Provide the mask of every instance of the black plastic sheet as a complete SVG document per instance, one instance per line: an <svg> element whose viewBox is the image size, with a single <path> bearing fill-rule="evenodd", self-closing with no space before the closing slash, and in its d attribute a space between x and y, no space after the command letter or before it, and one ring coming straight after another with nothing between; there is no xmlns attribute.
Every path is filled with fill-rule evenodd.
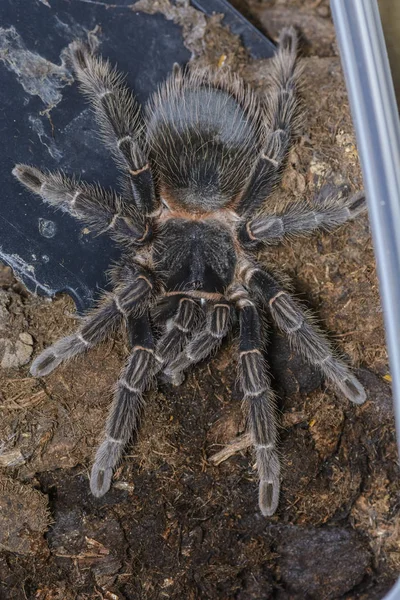
<svg viewBox="0 0 400 600"><path fill-rule="evenodd" d="M142 104L169 73L174 62L185 64L191 55L184 45L181 28L160 14L151 15L133 11L127 2L120 1L111 10L105 3L83 0L3 0L0 4L0 122L1 147L0 174L2 185L0 221L0 260L11 266L15 274L32 291L49 297L64 290L73 297L79 312L90 306L99 291L107 287L106 270L119 257L119 250L107 236L95 236L70 216L54 210L22 188L10 173L15 163L26 163L53 170L60 169L89 181L97 181L106 186L117 186L118 173L108 153L99 142L95 123L89 107L80 93L64 61L65 49L74 38L87 36L90 31L99 38L101 52L127 74L127 81ZM204 11L227 13L226 20L234 32L241 35L255 57L271 56L275 47L227 3L216 0L203 0L193 4Z"/></svg>

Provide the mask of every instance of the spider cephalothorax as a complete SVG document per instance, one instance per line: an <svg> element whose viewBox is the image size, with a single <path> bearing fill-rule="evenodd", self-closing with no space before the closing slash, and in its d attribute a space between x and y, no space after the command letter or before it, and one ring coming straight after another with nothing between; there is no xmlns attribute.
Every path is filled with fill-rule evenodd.
<svg viewBox="0 0 400 600"><path fill-rule="evenodd" d="M319 369L352 402L363 403L365 392L346 364L338 359L331 347L300 306L252 256L253 249L263 243L278 242L286 237L340 225L366 209L362 193L346 199L342 191L320 194L313 205L299 203L278 214L259 210L279 177L300 116L296 97L299 75L296 65L296 34L292 28L282 31L276 56L271 61L269 97L263 102L237 78L231 75L175 67L172 75L147 105L144 118L118 73L80 41L70 46L72 64L82 88L92 104L104 140L122 170L125 182L121 194L106 192L98 186L83 183L59 173L45 173L31 166L17 165L13 172L18 179L47 202L83 220L96 232L106 232L125 248L120 263L112 272L113 292L107 294L77 332L60 340L37 357L30 370L35 377L48 374L63 361L84 352L110 335L117 326L126 325L132 350L116 387L103 441L96 454L90 482L93 495L102 496L110 487L112 474L133 432L137 429L143 405L143 393L157 375L162 373L175 384L181 383L183 371L217 349L234 324L239 324L238 358L240 382L248 414L248 424L256 453L260 481L259 502L263 515L272 515L278 505L280 478L274 401L263 353L262 314L266 313L289 338L293 348Z"/></svg>

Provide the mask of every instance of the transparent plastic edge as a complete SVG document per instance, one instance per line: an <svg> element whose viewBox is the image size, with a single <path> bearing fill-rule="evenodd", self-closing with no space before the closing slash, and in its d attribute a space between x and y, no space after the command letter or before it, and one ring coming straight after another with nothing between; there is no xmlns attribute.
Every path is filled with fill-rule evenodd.
<svg viewBox="0 0 400 600"><path fill-rule="evenodd" d="M392 381L393 399L397 431L397 440L400 452L400 122L377 0L331 0L331 8L347 86L368 203L368 207L379 279ZM383 600L400 600L400 579L387 594Z"/></svg>

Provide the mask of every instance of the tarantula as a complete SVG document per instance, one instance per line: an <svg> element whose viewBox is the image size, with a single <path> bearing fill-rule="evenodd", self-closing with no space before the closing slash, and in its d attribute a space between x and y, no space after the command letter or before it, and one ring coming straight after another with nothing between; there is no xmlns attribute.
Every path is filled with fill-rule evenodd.
<svg viewBox="0 0 400 600"><path fill-rule="evenodd" d="M239 323L238 367L240 384L248 414L248 424L255 449L259 478L259 505L263 515L273 515L278 505L280 482L280 464L277 449L277 427L273 395L263 353L262 313L267 312L279 329L287 335L293 349L321 371L350 401L360 405L366 398L363 388L345 363L340 360L305 311L255 259L252 252L261 244L276 243L295 235L338 226L366 209L363 193L350 197L338 190L325 197L321 191L312 206L300 201L278 214L260 209L278 180L300 118L298 91L300 73L296 65L297 37L292 27L281 32L276 56L271 59L269 98L261 100L232 73L175 67L172 74L147 103L144 117L119 73L81 41L70 44L70 58L80 86L92 104L102 137L123 173L123 188L119 194L68 177L62 173L43 172L31 166L17 165L12 172L25 186L42 197L44 201L86 222L94 232L106 232L123 247L122 257L111 273L113 289L85 319L77 332L61 339L34 359L30 372L35 376L46 376L62 362L88 350L125 322L132 351L117 383L102 442L96 453L90 481L91 492L99 498L109 490L113 472L132 434L137 430L144 402L143 393L159 373L175 384L181 383L184 371L216 350L235 323Z"/></svg>

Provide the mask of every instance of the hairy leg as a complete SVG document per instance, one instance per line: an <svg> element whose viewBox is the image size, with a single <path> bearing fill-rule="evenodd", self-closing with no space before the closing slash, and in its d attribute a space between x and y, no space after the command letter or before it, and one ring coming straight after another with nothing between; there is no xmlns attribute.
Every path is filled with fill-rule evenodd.
<svg viewBox="0 0 400 600"><path fill-rule="evenodd" d="M84 352L108 337L115 328L119 326L124 318L128 318L132 314L137 314L150 299L154 283L149 273L125 267L125 280L123 284L115 289L113 294L106 295L101 305L87 317L77 332L61 339L41 353L33 362L31 368L31 374L38 377L47 375L63 362L75 356Z"/></svg>
<svg viewBox="0 0 400 600"><path fill-rule="evenodd" d="M126 176L127 188L138 209L149 215L154 210L156 202L153 179L143 141L143 125L138 104L123 81L123 77L106 61L100 57L93 54L88 46L78 41L70 44L70 54L76 75L83 91L90 101L92 105L103 136L104 142L111 151L118 164L123 170Z"/></svg>
<svg viewBox="0 0 400 600"><path fill-rule="evenodd" d="M161 362L157 359L148 315L147 313L138 318L129 318L129 334L132 351L117 383L112 404L107 421L105 429L104 439L97 451L91 473L90 484L91 490L94 496L101 497L109 490L113 472L121 458L127 443L138 429L143 408L143 392L147 389L161 366Z"/></svg>
<svg viewBox="0 0 400 600"><path fill-rule="evenodd" d="M335 189L323 198L317 197L311 206L305 202L292 203L283 213L276 215L261 215L244 224L239 233L241 241L247 246L255 245L259 242L276 243L283 241L286 237L309 234L318 229L330 230L341 225L347 221L355 218L367 209L364 191L357 193L347 198L343 198L343 190Z"/></svg>
<svg viewBox="0 0 400 600"><path fill-rule="evenodd" d="M346 364L337 357L332 347L297 301L281 288L277 281L269 274L259 269L253 269L245 276L248 287L256 292L261 300L268 306L273 319L279 328L286 334L293 349L297 351L311 364L317 366L328 379L332 381L339 390L351 401L357 404L362 404L366 398L365 390Z"/></svg>
<svg viewBox="0 0 400 600"><path fill-rule="evenodd" d="M198 300L184 295L167 295L163 299L166 305L162 314L165 318L166 326L165 331L158 341L156 353L162 362L165 368L174 360L181 351L183 346L187 344L189 339L197 329L199 325L204 319L204 310L202 309ZM169 314L165 315L167 306L169 310Z"/></svg>
<svg viewBox="0 0 400 600"><path fill-rule="evenodd" d="M267 197L278 180L293 137L298 127L299 115L299 104L297 98L300 70L296 67L297 35L295 29L291 27L283 30L280 35L277 53L272 60L271 79L271 92L267 107L267 114L265 124L265 142L260 156L254 167L247 186L239 202L236 210L240 214L253 213Z"/></svg>
<svg viewBox="0 0 400 600"><path fill-rule="evenodd" d="M239 379L248 413L248 424L252 442L256 451L257 465L259 476L259 505L263 516L270 516L276 511L279 501L280 479L280 464L276 446L277 442L277 430L274 395L272 391L266 365L263 356L262 328L257 308L244 288L239 287L231 297L239 313L240 332L239 353Z"/></svg>
<svg viewBox="0 0 400 600"><path fill-rule="evenodd" d="M151 235L150 221L145 219L133 206L125 202L113 192L105 190L99 186L87 184L68 177L61 172L49 173L27 165L20 164L15 166L13 173L18 180L29 189L40 196L45 202L70 214L75 217L84 221L95 231L99 233L108 232L116 241L127 245L134 244L139 245L148 242Z"/></svg>
<svg viewBox="0 0 400 600"><path fill-rule="evenodd" d="M208 305L207 310L205 327L201 328L190 340L180 353L168 364L164 371L166 375L174 384L179 385L182 380L182 372L192 365L202 360L208 356L219 347L229 330L231 322L231 305L226 301L222 300Z"/></svg>

